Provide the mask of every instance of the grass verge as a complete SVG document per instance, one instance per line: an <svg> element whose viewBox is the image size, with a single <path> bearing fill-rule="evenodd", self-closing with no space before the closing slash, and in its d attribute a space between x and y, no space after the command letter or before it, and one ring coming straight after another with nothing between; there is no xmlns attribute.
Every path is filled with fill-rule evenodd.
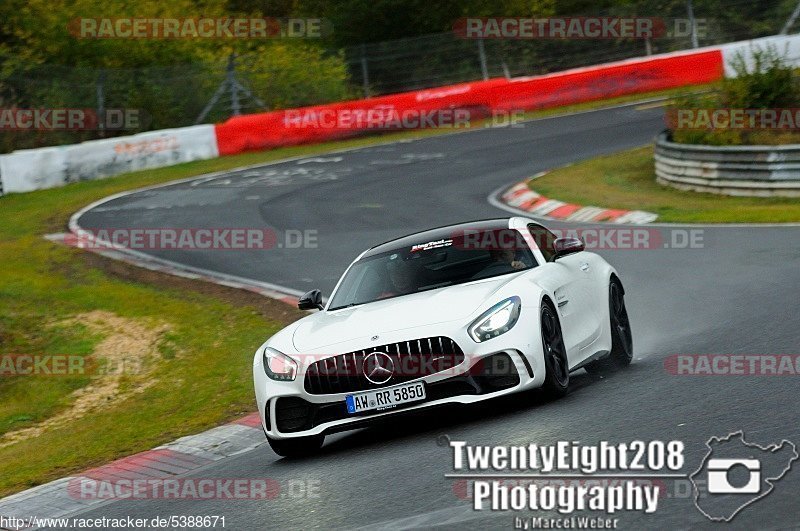
<svg viewBox="0 0 800 531"><path fill-rule="evenodd" d="M144 270L44 241L39 234L47 227L65 222L78 196L81 203L106 191L87 191L79 185L59 190L66 206L49 210L48 218L35 222L29 209L43 211L22 197L0 207L0 223L5 228L0 244L3 266L0 270L0 353L5 361L11 355L70 355L86 360L86 372L67 374L10 375L6 370L0 378L0 496L4 495L196 432L253 411L251 367L253 351L264 339L302 314L286 305L257 295Z"/></svg>
<svg viewBox="0 0 800 531"><path fill-rule="evenodd" d="M788 198L764 198L732 197L714 194L683 191L660 185L656 182L653 159L653 146L647 146L615 154L599 157L557 169L531 182L530 187L542 195L563 201L584 205L594 205L612 209L643 210L659 214L658 222L713 223L775 223L800 221L800 199Z"/></svg>

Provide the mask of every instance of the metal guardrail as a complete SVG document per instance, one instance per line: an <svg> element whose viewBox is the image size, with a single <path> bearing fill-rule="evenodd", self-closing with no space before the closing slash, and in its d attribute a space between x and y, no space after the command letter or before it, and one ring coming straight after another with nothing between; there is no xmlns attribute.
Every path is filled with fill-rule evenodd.
<svg viewBox="0 0 800 531"><path fill-rule="evenodd" d="M713 146L681 144L670 141L668 131L664 131L655 139L655 171L658 182L678 189L744 196L771 196L800 197L800 144L768 146Z"/></svg>

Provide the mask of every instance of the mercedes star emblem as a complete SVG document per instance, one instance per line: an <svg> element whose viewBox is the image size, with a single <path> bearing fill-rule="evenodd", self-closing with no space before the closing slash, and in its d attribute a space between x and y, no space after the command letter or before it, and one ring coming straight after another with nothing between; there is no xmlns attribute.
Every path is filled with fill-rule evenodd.
<svg viewBox="0 0 800 531"><path fill-rule="evenodd" d="M393 375L394 371L394 363L390 356L383 352L372 352L365 357L362 366L363 373L368 380L374 384L379 385L383 384L389 381Z"/></svg>

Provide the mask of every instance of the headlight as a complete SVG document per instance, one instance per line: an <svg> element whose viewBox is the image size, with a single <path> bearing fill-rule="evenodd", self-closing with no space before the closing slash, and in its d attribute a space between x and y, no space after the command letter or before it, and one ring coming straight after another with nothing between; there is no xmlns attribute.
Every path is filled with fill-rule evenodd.
<svg viewBox="0 0 800 531"><path fill-rule="evenodd" d="M264 347L263 356L263 364L265 372L269 378L278 381L291 381L295 380L297 373L298 365L296 361L282 353L269 347Z"/></svg>
<svg viewBox="0 0 800 531"><path fill-rule="evenodd" d="M498 336L510 330L516 323L519 317L521 306L521 300L518 296L513 296L495 305L481 315L469 326L468 331L469 335L477 342L481 342Z"/></svg>

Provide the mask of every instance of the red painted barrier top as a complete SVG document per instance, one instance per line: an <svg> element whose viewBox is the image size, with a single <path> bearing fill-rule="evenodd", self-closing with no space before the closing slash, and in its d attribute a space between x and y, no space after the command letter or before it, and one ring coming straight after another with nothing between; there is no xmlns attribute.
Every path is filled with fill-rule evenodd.
<svg viewBox="0 0 800 531"><path fill-rule="evenodd" d="M234 117L215 127L219 154L225 155L284 146L328 141L363 134L370 131L465 126L463 122L499 113L555 107L599 99L711 82L723 77L722 54L718 49L693 53L684 52L618 62L532 77L509 80L501 78L446 86L379 97Z"/></svg>

